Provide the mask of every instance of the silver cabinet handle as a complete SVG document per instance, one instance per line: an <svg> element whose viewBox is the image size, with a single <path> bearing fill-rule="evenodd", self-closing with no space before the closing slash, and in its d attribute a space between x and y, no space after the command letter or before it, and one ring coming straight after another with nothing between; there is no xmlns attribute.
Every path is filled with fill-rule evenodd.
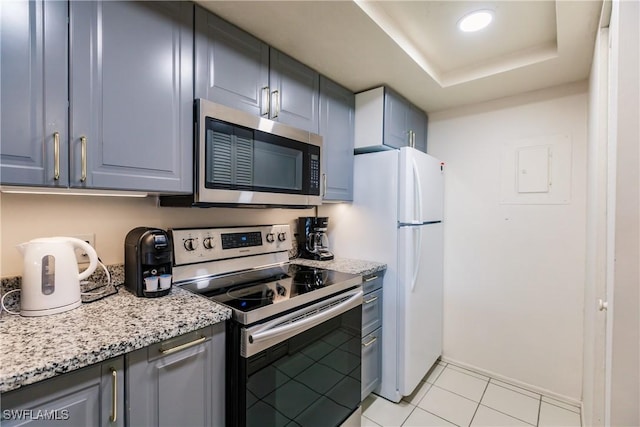
<svg viewBox="0 0 640 427"><path fill-rule="evenodd" d="M112 376L112 409L110 419L111 422L115 423L117 420L117 401L118 396L117 389L118 389L117 384L117 370L114 368L110 368Z"/></svg>
<svg viewBox="0 0 640 427"><path fill-rule="evenodd" d="M377 296L373 296L373 297L367 300L364 300L363 303L365 304L369 304L377 300L378 298Z"/></svg>
<svg viewBox="0 0 640 427"><path fill-rule="evenodd" d="M54 175L53 180L60 180L60 136L59 132L54 132L53 136L54 144Z"/></svg>
<svg viewBox="0 0 640 427"><path fill-rule="evenodd" d="M414 132L411 130L409 130L409 145L411 148L415 148L415 132Z"/></svg>
<svg viewBox="0 0 640 427"><path fill-rule="evenodd" d="M374 337L366 343L362 343L362 346L366 348L367 347L371 346L376 340L377 342L377 337Z"/></svg>
<svg viewBox="0 0 640 427"><path fill-rule="evenodd" d="M203 336L198 339L195 340L178 346L166 349L160 348L158 351L164 355L168 355L179 351L199 344L202 343L207 340L207 336Z"/></svg>
<svg viewBox="0 0 640 427"><path fill-rule="evenodd" d="M81 142L81 175L80 182L86 182L87 176L87 139L85 135L80 138Z"/></svg>
<svg viewBox="0 0 640 427"><path fill-rule="evenodd" d="M276 118L279 116L280 110L280 95L278 90L276 90L272 92L273 97L274 95L275 103L275 109L274 107L275 112L272 118Z"/></svg>
<svg viewBox="0 0 640 427"><path fill-rule="evenodd" d="M379 278L377 277L379 276L375 275L367 278L365 278L363 280L363 282L368 282L373 281Z"/></svg>
<svg viewBox="0 0 640 427"><path fill-rule="evenodd" d="M270 88L267 86L262 88L261 101L261 116L266 116L268 117L270 110Z"/></svg>

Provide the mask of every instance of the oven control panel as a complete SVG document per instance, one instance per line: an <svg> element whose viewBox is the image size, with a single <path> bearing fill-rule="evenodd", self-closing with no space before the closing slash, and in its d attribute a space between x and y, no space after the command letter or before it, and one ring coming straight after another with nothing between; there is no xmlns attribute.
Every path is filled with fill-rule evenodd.
<svg viewBox="0 0 640 427"><path fill-rule="evenodd" d="M190 264L245 256L287 251L292 249L292 236L289 225L270 225L268 226L259 226L218 228L170 229L172 237L175 265Z"/></svg>

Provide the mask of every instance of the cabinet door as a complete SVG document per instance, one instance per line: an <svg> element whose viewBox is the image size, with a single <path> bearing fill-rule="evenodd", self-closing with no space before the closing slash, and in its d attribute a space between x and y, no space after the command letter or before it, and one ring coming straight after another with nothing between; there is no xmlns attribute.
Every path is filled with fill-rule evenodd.
<svg viewBox="0 0 640 427"><path fill-rule="evenodd" d="M415 148L426 153L427 118L426 114L421 110L416 107L412 107L411 112L411 117L410 124L409 128L413 131L414 135Z"/></svg>
<svg viewBox="0 0 640 427"><path fill-rule="evenodd" d="M216 325L215 334L211 327L175 338L128 354L127 359L127 393L128 423L133 426L217 426L224 425L224 380L219 378L224 371L224 332L222 324Z"/></svg>
<svg viewBox="0 0 640 427"><path fill-rule="evenodd" d="M319 105L319 74L312 69L279 51L271 47L270 52L270 79L271 101L270 115L272 119L314 133L319 133L319 115L318 111Z"/></svg>
<svg viewBox="0 0 640 427"><path fill-rule="evenodd" d="M0 62L0 173L2 184L68 186L67 145L68 134L67 39L67 2L19 1L0 1L0 50L2 58ZM59 160L59 174L55 176L55 160Z"/></svg>
<svg viewBox="0 0 640 427"><path fill-rule="evenodd" d="M324 190L323 188L324 200L339 201L353 201L354 138L355 94L324 77L320 78L320 134L323 138Z"/></svg>
<svg viewBox="0 0 640 427"><path fill-rule="evenodd" d="M240 29L196 5L195 28L195 97L207 99L257 116L262 115L266 117L268 113L269 85L269 46Z"/></svg>
<svg viewBox="0 0 640 427"><path fill-rule="evenodd" d="M124 415L123 411L124 405L123 369L124 365L123 357L114 359L40 382L2 395L2 426L26 425L33 426L100 426L107 427L124 426ZM114 386L116 386L116 406L112 402ZM112 368L116 373L117 380L111 374Z"/></svg>
<svg viewBox="0 0 640 427"><path fill-rule="evenodd" d="M193 4L186 2L152 2L72 1L70 5L71 51L71 125L70 158L72 169L70 185L76 187L140 190L167 192L192 192L193 98ZM82 154L86 144L86 157Z"/></svg>
<svg viewBox="0 0 640 427"><path fill-rule="evenodd" d="M362 393L361 397L363 401L371 392L377 388L381 380L381 353L382 349L381 342L382 335L381 332L381 328L362 338Z"/></svg>
<svg viewBox="0 0 640 427"><path fill-rule="evenodd" d="M394 92L385 87L384 112L384 129L383 144L397 149L398 148L409 145L408 119L410 114L411 108L409 104L402 98Z"/></svg>

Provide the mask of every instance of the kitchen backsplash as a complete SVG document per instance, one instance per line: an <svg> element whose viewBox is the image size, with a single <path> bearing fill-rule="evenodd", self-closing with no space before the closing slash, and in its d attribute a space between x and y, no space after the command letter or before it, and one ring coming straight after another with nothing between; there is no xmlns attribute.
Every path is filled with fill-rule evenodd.
<svg viewBox="0 0 640 427"><path fill-rule="evenodd" d="M185 227L220 227L241 225L289 224L293 233L295 233L298 216L314 216L315 209L262 209L216 208L201 209L195 208L170 208L157 206L157 201L155 197L139 198L73 196L10 194L0 194L0 213L2 220L0 258L0 277L14 277L22 274L22 257L15 246L21 243L38 237L61 236L72 236L91 234L95 235L95 248L104 264L116 265L124 263L124 238L131 229L140 226L158 227L163 229Z"/></svg>

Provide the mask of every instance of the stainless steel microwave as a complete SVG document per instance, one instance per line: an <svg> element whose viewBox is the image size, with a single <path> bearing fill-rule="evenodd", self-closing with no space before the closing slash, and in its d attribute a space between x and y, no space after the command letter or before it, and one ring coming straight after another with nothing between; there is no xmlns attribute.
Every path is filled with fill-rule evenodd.
<svg viewBox="0 0 640 427"><path fill-rule="evenodd" d="M323 177L322 158L322 136L240 111L203 99L196 99L195 108L194 193L188 204L192 206L307 207L321 204L321 181ZM161 197L161 205L185 205L185 196Z"/></svg>

